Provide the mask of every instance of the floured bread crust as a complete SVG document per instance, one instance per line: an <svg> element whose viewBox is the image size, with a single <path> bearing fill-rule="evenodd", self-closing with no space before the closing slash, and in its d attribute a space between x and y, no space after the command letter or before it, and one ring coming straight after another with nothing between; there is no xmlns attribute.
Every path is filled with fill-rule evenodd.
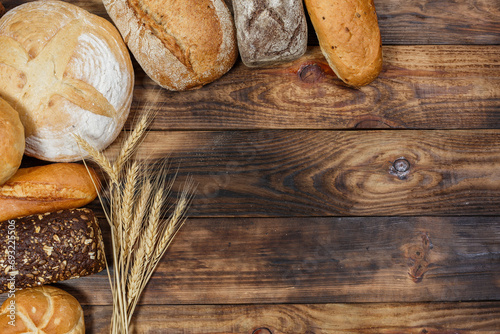
<svg viewBox="0 0 500 334"><path fill-rule="evenodd" d="M161 86L170 90L179 91L198 88L217 79L228 71L234 64L238 56L234 24L231 14L223 0L203 0L189 1L167 0L102 0L109 15L117 27L135 58L149 77Z"/></svg>
<svg viewBox="0 0 500 334"><path fill-rule="evenodd" d="M24 128L20 120L17 112L4 100L0 98L0 185L4 184L9 179L14 175L20 166L24 152L25 147Z"/></svg>
<svg viewBox="0 0 500 334"><path fill-rule="evenodd" d="M307 51L307 23L303 7L302 0L283 0L279 1L259 0L232 0L239 52L243 63L249 67L257 67L270 66L299 58Z"/></svg>
<svg viewBox="0 0 500 334"><path fill-rule="evenodd" d="M367 85L378 76L382 68L382 42L375 8L373 0L305 0L306 7L318 38L321 49L330 66L337 76L347 84L356 87Z"/></svg>
<svg viewBox="0 0 500 334"><path fill-rule="evenodd" d="M76 6L60 1L36 1L21 5L11 10L0 19L0 93L18 112L25 128L26 140L26 154L41 159L51 161L78 161L86 154L80 150L74 139L75 134L80 135L99 150L106 148L116 138L124 124L130 109L134 79L134 75L129 53L119 33L111 23Z"/></svg>

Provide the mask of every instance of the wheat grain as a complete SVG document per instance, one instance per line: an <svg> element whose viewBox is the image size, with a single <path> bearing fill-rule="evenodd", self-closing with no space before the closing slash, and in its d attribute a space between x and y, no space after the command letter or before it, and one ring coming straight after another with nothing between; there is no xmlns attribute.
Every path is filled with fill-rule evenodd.
<svg viewBox="0 0 500 334"><path fill-rule="evenodd" d="M190 186L185 188L177 204L173 206L169 219L162 220L165 210L164 206L172 188L176 174L166 186L168 170L166 160L160 162L159 174L154 175L153 170L138 162L132 158L142 140L151 121L152 112L148 111L142 115L131 133L122 141L120 150L113 163L102 153L97 150L80 137L76 138L78 143L99 166L109 179L107 190L106 203L103 189L98 189L99 199L111 230L111 236L114 267L113 278L106 261L113 299L113 314L111 322L111 334L128 334L131 320L141 294L170 243L184 221L189 199L187 189L192 190Z"/></svg>
<svg viewBox="0 0 500 334"><path fill-rule="evenodd" d="M115 172L119 172L127 160L129 160L132 155L135 151L138 145L142 139L145 133L150 122L149 114L144 114L139 121L130 135L126 139L123 143L120 150L119 154L114 163Z"/></svg>

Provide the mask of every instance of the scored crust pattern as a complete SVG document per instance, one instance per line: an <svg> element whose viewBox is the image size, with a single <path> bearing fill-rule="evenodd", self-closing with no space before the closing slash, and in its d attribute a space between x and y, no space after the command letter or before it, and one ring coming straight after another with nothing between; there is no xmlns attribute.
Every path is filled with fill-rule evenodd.
<svg viewBox="0 0 500 334"><path fill-rule="evenodd" d="M128 52L118 33L110 33L111 24L105 20L84 11L76 6L55 1L46 1L38 6L27 3L16 8L4 16L0 21L0 94L18 111L26 132L26 154L47 159L58 156L69 156L58 161L79 160L71 156L76 154L76 145L72 136L76 133L82 136L99 149L106 147L118 134L114 129L122 126L128 114L131 102L133 85L133 72Z"/></svg>

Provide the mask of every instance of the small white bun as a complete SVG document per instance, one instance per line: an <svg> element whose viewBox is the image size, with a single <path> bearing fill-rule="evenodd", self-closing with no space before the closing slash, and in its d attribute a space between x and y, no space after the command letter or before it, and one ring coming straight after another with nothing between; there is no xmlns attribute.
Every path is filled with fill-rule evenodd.
<svg viewBox="0 0 500 334"><path fill-rule="evenodd" d="M85 330L84 315L83 310L79 302L72 295L61 289L47 285L30 288L16 291L12 296L5 300L0 309L0 333L5 334L36 333L71 334L84 334ZM15 308L15 321L11 321L11 314L12 304Z"/></svg>

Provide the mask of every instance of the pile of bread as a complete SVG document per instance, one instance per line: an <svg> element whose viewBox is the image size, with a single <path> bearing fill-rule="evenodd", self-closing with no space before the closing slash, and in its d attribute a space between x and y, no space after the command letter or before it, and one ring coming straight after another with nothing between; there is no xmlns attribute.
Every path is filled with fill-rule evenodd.
<svg viewBox="0 0 500 334"><path fill-rule="evenodd" d="M96 173L78 162L87 156L76 143L75 134L81 137L99 150L103 150L115 140L122 129L130 111L135 77L131 55L148 76L163 88L174 91L197 89L220 78L233 67L238 58L248 67L267 67L301 58L307 50L307 22L302 0L267 1L263 0L202 0L190 1L168 0L102 0L112 23L66 1L46 0L25 3L5 13L0 3L0 186L0 235L4 249L0 250L1 292L9 291L8 277L16 275L17 289L24 288L23 294L34 294L21 300L38 300L42 309L46 297L63 293L57 290L35 290L29 288L98 272L105 267L101 235L97 221L90 209L81 208L96 199L99 181ZM373 0L305 0L305 6L325 58L336 75L348 86L357 87L369 84L379 75L382 65L381 39ZM12 220L16 225L16 242L25 253L16 254L17 268L9 266L8 247ZM49 162L42 167L20 168L24 155ZM84 320L74 318L74 326L60 333L80 333ZM7 327L0 321L0 332L7 333ZM46 326L53 325L53 320L44 322ZM10 311L2 307L0 314Z"/></svg>

